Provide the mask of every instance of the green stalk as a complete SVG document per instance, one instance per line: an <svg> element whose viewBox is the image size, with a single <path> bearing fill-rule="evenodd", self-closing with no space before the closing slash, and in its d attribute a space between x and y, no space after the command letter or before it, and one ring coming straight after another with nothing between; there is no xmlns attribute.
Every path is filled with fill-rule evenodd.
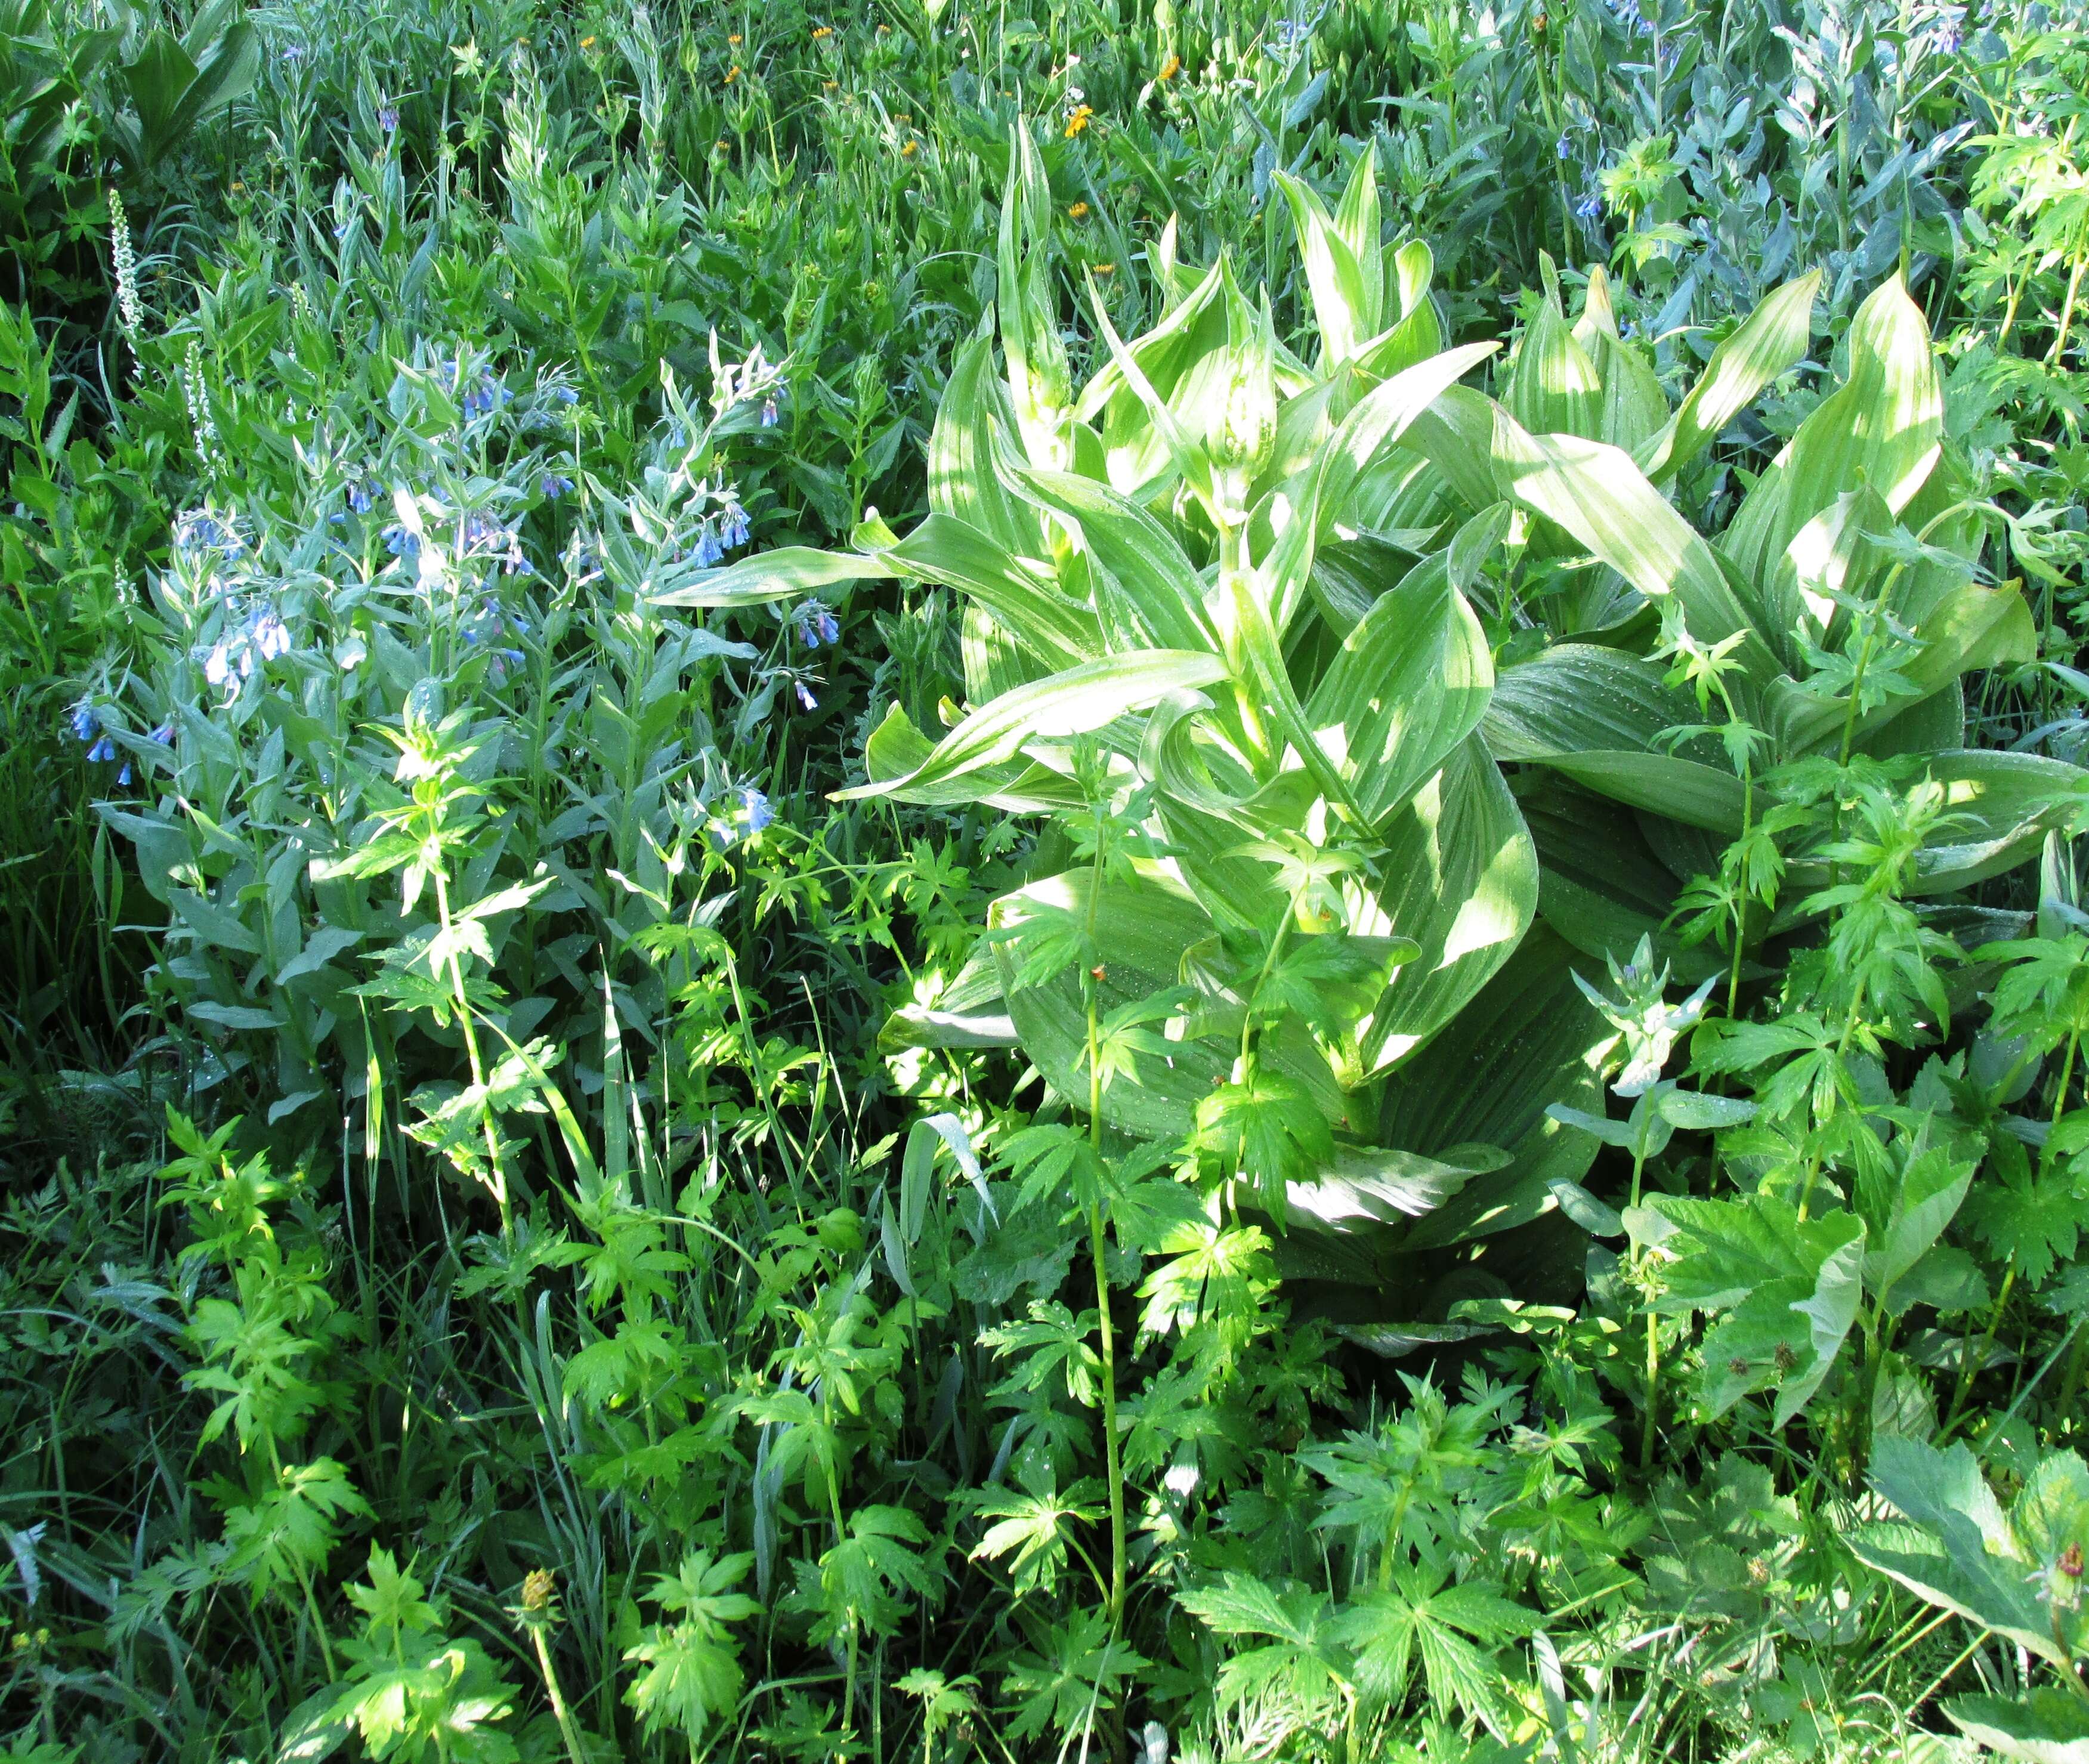
<svg viewBox="0 0 2089 1764"><path fill-rule="evenodd" d="M1730 972L1726 1015L1731 1021L1738 1015L1738 991L1744 950L1747 898L1745 890L1739 888L1740 878L1738 873L1735 880L1738 891L1734 899L1734 943ZM1752 814L1752 761L1744 763L1742 779L1744 785L1744 815L1740 840L1744 846L1751 834Z"/></svg>
<svg viewBox="0 0 2089 1764"><path fill-rule="evenodd" d="M513 1222L507 1178L491 1109L487 1101L484 1070L458 958L451 938L453 925L444 868L439 863L432 870L440 924L448 954L448 970L457 1004L473 1084L481 1096L481 1125L493 1174L493 1191L500 1209L503 1238L513 1238Z"/></svg>
<svg viewBox="0 0 2089 1764"><path fill-rule="evenodd" d="M543 1625L532 1623L530 1629L543 1680L571 1764L588 1764L587 1754L581 1744L556 1675L547 1644Z"/></svg>
<svg viewBox="0 0 2089 1764"><path fill-rule="evenodd" d="M1124 1492L1117 1436L1114 1334L1105 1254L1102 1206L1099 1199L1088 1209L1089 1234L1098 1308L1102 1420L1111 1533L1111 1569L1107 1608L1113 1638L1120 1634L1125 1601L1126 1539ZM1090 1144L1099 1163L1102 1154L1101 1084L1100 1065L1099 990L1101 971L1099 966L1083 976L1088 1074ZM1097 805L1096 855L1092 873L1087 929L1088 949L1096 950L1096 925L1104 881L1103 861L1106 835L1102 807Z"/></svg>
<svg viewBox="0 0 2089 1764"><path fill-rule="evenodd" d="M1641 1452L1641 1471L1643 1477L1650 1476L1656 1440L1659 1367L1658 1317L1651 1307L1651 1295L1646 1290L1645 1260L1635 1250L1633 1273L1641 1286L1643 1299L1647 1303L1645 1362L1646 1389ZM1629 1202L1635 1209L1640 1205L1644 1166L1646 1157L1645 1123L1636 1138ZM1650 1124L1654 1110L1648 1109L1647 1121Z"/></svg>

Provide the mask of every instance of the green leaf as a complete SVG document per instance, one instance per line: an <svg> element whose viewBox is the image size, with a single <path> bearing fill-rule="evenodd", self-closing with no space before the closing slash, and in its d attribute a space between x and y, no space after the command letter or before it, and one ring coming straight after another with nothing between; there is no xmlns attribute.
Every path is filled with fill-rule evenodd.
<svg viewBox="0 0 2089 1764"><path fill-rule="evenodd" d="M1598 367L1569 328L1560 307L1556 273L1550 258L1541 256L1546 285L1527 325L1506 379L1501 401L1525 429L1541 434L1562 434L1594 440L1598 436L1603 388Z"/></svg>
<svg viewBox="0 0 2089 1764"><path fill-rule="evenodd" d="M1349 500L1368 469L1456 386L1456 382L1499 348L1490 343L1458 347L1402 370L1362 398L1321 449L1309 470L1273 495L1285 506L1288 518L1257 568L1271 621L1280 633L1287 630L1303 598L1316 546L1345 515Z"/></svg>
<svg viewBox="0 0 2089 1764"><path fill-rule="evenodd" d="M1105 1014L1177 985L1186 951L1215 935L1212 920L1186 889L1160 875L1109 882L1096 908L1095 944L1103 954L1104 977L1097 985L1098 1007ZM1141 1061L1139 1084L1113 1084L1102 1097L1102 1114L1107 1124L1142 1139L1180 1140L1192 1130L1198 1105L1229 1078L1238 1047L1222 1041L1186 1040L1172 1043L1169 1058ZM1006 942L997 942L994 952L1010 1015L1024 1051L1060 1094L1083 1110L1087 1105L1087 1023L1078 972L1066 971L1046 985L1017 989L1017 957ZM1283 1024L1263 1045L1263 1060L1305 1087L1322 1117L1339 1121L1349 1106L1329 1067L1301 1024ZM1056 913L1086 925L1093 871L1085 868L1036 882L993 903L989 926L999 932L1039 913Z"/></svg>
<svg viewBox="0 0 2089 1764"><path fill-rule="evenodd" d="M1092 612L1068 599L1041 569L1011 553L984 533L954 516L932 513L903 541L881 549L877 555L895 567L893 573L943 584L964 594L1051 669L1098 659L1104 653L1103 632ZM1179 646L1216 648L1216 644L1190 642ZM1195 636L1194 626L1177 633Z"/></svg>
<svg viewBox="0 0 2089 1764"><path fill-rule="evenodd" d="M1447 1162L1467 1161L1460 1148L1478 1144L1503 1148L1510 1160L1498 1170L1478 1174L1411 1230L1407 1244L1416 1250L1439 1247L1526 1222L1556 1204L1547 1186L1555 1177L1578 1180L1589 1169L1597 1149L1593 1142L1546 1118L1547 1105L1563 1100L1588 1110L1600 1110L1602 1089L1591 1055L1612 1032L1572 984L1571 950L1542 926L1531 931L1491 980L1431 1042L1388 1079L1375 1136L1378 1141Z"/></svg>
<svg viewBox="0 0 2089 1764"><path fill-rule="evenodd" d="M690 585L651 595L653 603L663 606L714 607L746 607L794 599L841 583L894 578L903 573L880 556L825 552L802 547L783 547L722 568L699 572Z"/></svg>
<svg viewBox="0 0 2089 1764"><path fill-rule="evenodd" d="M1077 783L1061 773L1020 760L986 767L917 788L912 799L929 806L953 806L981 802L1019 813L1079 810L1086 800ZM900 782L912 778L934 755L936 745L916 727L899 705L894 703L865 745L866 770L875 785Z"/></svg>
<svg viewBox="0 0 2089 1764"><path fill-rule="evenodd" d="M1071 474L1014 468L1013 478L1039 504L1063 518L1099 573L1095 596L1113 647L1220 652L1220 639L1204 606L1203 586L1195 568L1172 534L1147 511L1106 486Z"/></svg>
<svg viewBox="0 0 2089 1764"><path fill-rule="evenodd" d="M1026 742L1090 732L1173 691L1212 685L1225 677L1225 664L1216 656L1165 650L1132 652L1087 663L1005 693L967 716L909 773L834 793L837 800L891 796L903 800L932 800L927 792L1014 757Z"/></svg>
<svg viewBox="0 0 2089 1764"><path fill-rule="evenodd" d="M2051 1564L2032 1557L1982 1477L1976 1459L1962 1442L1941 1450L1902 1436L1885 1434L1876 1440L1869 1472L1872 1487L1911 1522L1860 1526L1851 1543L1859 1558L1929 1600L2015 1642L2064 1670L2071 1669L2070 1629L2079 1631L2080 1614L2072 1616L2056 1639L2050 1605L2040 1592L2040 1572ZM2061 1453L2063 1481L2089 1482L2089 1472L2073 1453ZM2079 1532L2073 1541L2089 1543Z"/></svg>
<svg viewBox="0 0 2089 1764"><path fill-rule="evenodd" d="M1305 722L1343 779L1351 800L1367 822L1376 826L1403 805L1478 726L1494 688L1494 667L1486 634L1463 596L1452 589L1443 569L1424 564L1381 597L1347 637L1304 708Z"/></svg>
<svg viewBox="0 0 2089 1764"><path fill-rule="evenodd" d="M1660 666L1622 650L1581 644L1560 644L1501 672L1482 727L1491 749L1503 760L1544 762L1604 796L1731 838L1740 833L1744 797L1741 780L1729 770L1712 763L1705 743L1666 752L1659 740L1664 732L1698 721L1692 702L1666 685Z"/></svg>
<svg viewBox="0 0 2089 1764"><path fill-rule="evenodd" d="M981 330L959 350L942 395L927 449L926 464L929 504L934 513L960 519L1014 556L1043 556L1046 549L1043 530L1033 511L1004 485L997 468L997 447L1014 440L1014 416L1006 388L993 372L993 350L988 322L983 321Z"/></svg>
<svg viewBox="0 0 2089 1764"><path fill-rule="evenodd" d="M1972 1161L1953 1158L1945 1146L1932 1146L1909 1159L1904 1169L1896 1174L1890 1211L1876 1230L1876 1243L1865 1256L1864 1277L1868 1287L1882 1298L1936 1243L1958 1210L1971 1183L1975 1165Z"/></svg>
<svg viewBox="0 0 2089 1764"><path fill-rule="evenodd" d="M234 913L192 891L176 889L169 891L168 904L195 938L205 945L248 955L260 954L260 946L258 938Z"/></svg>
<svg viewBox="0 0 2089 1764"><path fill-rule="evenodd" d="M1692 634L1707 644L1742 633L1739 657L1749 677L1765 682L1779 671L1775 657L1757 632L1711 548L1664 500L1629 456L1617 448L1568 436L1533 436L1503 411L1497 410L1491 448L1494 470L1503 492L1556 524L1645 598L1657 602L1672 594L1684 608Z"/></svg>
<svg viewBox="0 0 2089 1764"><path fill-rule="evenodd" d="M1475 1173L1472 1169L1405 1152L1344 1146L1310 1177L1291 1181L1287 1190L1287 1217L1292 1224L1311 1230L1336 1234L1396 1224L1432 1212L1459 1191Z"/></svg>
<svg viewBox="0 0 2089 1764"><path fill-rule="evenodd" d="M1969 749L1939 753L1931 761L1927 775L1944 785L1954 822L1926 843L1918 858L1911 892L1924 895L1950 892L2012 869L2036 855L2048 830L2063 823L2067 812L2058 801L2083 789L2083 769L2040 754Z"/></svg>
<svg viewBox="0 0 2089 1764"><path fill-rule="evenodd" d="M1764 388L1803 358L1809 345L1811 315L1821 273L1817 269L1773 292L1714 351L1705 369L1663 431L1636 449L1636 458L1650 480L1658 484L1691 461L1753 402Z"/></svg>
<svg viewBox="0 0 2089 1764"><path fill-rule="evenodd" d="M1351 927L1360 934L1409 937L1421 946L1420 956L1401 969L1363 1035L1362 1050L1369 1071L1401 1063L1443 1029L1510 957L1534 917L1538 882L1535 850L1513 798L1478 736L1468 736L1439 771L1379 829L1379 883L1372 893L1358 892L1350 903Z"/></svg>
<svg viewBox="0 0 2089 1764"><path fill-rule="evenodd" d="M2038 1689L2018 1702L1990 1695L1961 1695L1942 1703L1943 1712L1970 1740L2001 1757L2028 1761L2028 1764L2089 1764L2089 1704L2056 1689Z"/></svg>
<svg viewBox="0 0 2089 1764"><path fill-rule="evenodd" d="M1860 307L1848 331L1849 373L1844 384L1811 411L1784 450L1751 487L1725 537L1725 549L1745 579L1765 584L1794 538L1813 517L1846 492L1868 484L1896 515L1909 504L1933 470L1943 432L1943 400L1926 321L1897 277L1880 286Z"/></svg>
<svg viewBox="0 0 2089 1764"><path fill-rule="evenodd" d="M1359 155L1343 205L1355 214L1349 228L1339 226L1315 191L1302 181L1280 169L1272 175L1289 207L1323 347L1323 369L1349 360L1357 354L1360 342L1377 334L1383 308L1383 284L1377 254L1376 226L1372 225L1368 242L1360 242L1366 190L1374 221L1376 205L1371 152Z"/></svg>
<svg viewBox="0 0 2089 1764"><path fill-rule="evenodd" d="M1847 1220L1850 1234L1846 1241L1835 1246L1820 1263L1812 1294L1791 1305L1808 1322L1812 1357L1811 1363L1804 1363L1780 1385L1772 1425L1782 1427L1798 1414L1821 1387L1854 1323L1861 1294L1866 1234L1863 1222L1847 1214L1829 1214L1820 1223Z"/></svg>

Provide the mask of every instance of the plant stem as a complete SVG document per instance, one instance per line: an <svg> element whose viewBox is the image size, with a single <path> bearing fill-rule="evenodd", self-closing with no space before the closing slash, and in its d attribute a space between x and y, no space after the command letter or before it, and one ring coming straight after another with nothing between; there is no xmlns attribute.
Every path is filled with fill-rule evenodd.
<svg viewBox="0 0 2089 1764"><path fill-rule="evenodd" d="M549 1700L572 1764L589 1764L564 1696L549 1654L543 1624L534 1623L530 1626L532 1639Z"/></svg>
<svg viewBox="0 0 2089 1764"><path fill-rule="evenodd" d="M1102 1204L1099 1198L1088 1208L1090 1246L1097 1298L1102 1422L1111 1531L1111 1570L1107 1609L1113 1639L1121 1633L1125 1596L1126 1540L1124 1492L1117 1436L1114 1335L1107 1266ZM1102 1157L1099 1004L1100 964L1083 975L1089 1096L1089 1140L1099 1165ZM1091 877L1087 920L1087 948L1096 951L1096 928L1104 880L1105 815L1098 804L1095 859Z"/></svg>
<svg viewBox="0 0 2089 1764"><path fill-rule="evenodd" d="M485 1074L459 960L452 938L453 925L444 868L438 863L432 870L441 932L448 955L448 974L457 1005L473 1084L480 1098L481 1123L492 1174L491 1187L500 1209L503 1238L513 1238L513 1222L507 1178L487 1091Z"/></svg>
<svg viewBox="0 0 2089 1764"><path fill-rule="evenodd" d="M1651 1294L1646 1291L1645 1260L1635 1251L1633 1273L1641 1285L1643 1299L1647 1303L1645 1366L1646 1385L1640 1466L1642 1477L1650 1477L1656 1440L1659 1366L1658 1318L1651 1306ZM1645 1155L1645 1128L1643 1124L1636 1143L1629 1202L1636 1209L1640 1204ZM1647 1111L1649 1123L1654 1111Z"/></svg>

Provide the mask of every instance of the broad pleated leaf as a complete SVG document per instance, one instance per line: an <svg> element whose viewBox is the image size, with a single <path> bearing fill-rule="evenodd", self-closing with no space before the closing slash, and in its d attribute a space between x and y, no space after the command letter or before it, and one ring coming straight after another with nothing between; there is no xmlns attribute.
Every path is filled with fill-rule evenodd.
<svg viewBox="0 0 2089 1764"><path fill-rule="evenodd" d="M1015 556L1044 556L1043 533L1034 512L1005 487L993 468L997 440L1013 441L1015 417L1004 384L995 372L991 337L984 328L959 349L941 400L927 450L928 498L933 512L962 519Z"/></svg>
<svg viewBox="0 0 2089 1764"><path fill-rule="evenodd" d="M1500 674L1482 727L1490 747L1501 759L1545 762L1604 796L1731 837L1739 834L1744 798L1742 780L1714 759L1718 749L1701 740L1673 754L1659 741L1663 730L1700 720L1691 701L1666 686L1660 667L1623 651L1594 646L1562 644Z"/></svg>
<svg viewBox="0 0 2089 1764"><path fill-rule="evenodd" d="M1714 351L1703 373L1662 432L1636 451L1649 479L1658 484L1692 460L1756 400L1764 388L1804 357L1809 344L1811 313L1821 278L1817 269L1774 291Z"/></svg>
<svg viewBox="0 0 2089 1764"><path fill-rule="evenodd" d="M1306 708L1306 721L1344 778L1352 800L1367 821L1375 825L1401 805L1478 725L1494 684L1492 659L1485 632L1439 563L1417 566L1400 585L1382 596L1346 638Z"/></svg>
<svg viewBox="0 0 2089 1764"><path fill-rule="evenodd" d="M1102 483L1071 474L1039 471L1018 466L1012 471L1017 483L1036 502L1066 521L1100 573L1095 594L1113 647L1219 650L1219 637L1204 607L1203 587L1195 567L1172 533L1148 512Z"/></svg>
<svg viewBox="0 0 2089 1764"><path fill-rule="evenodd" d="M1422 955L1401 969L1371 1020L1362 1045L1367 1070L1403 1062L1453 1019L1511 955L1534 917L1538 887L1535 850L1516 805L1491 757L1477 736L1467 737L1438 774L1379 830L1380 884L1375 895L1361 895L1351 903L1351 929L1361 934L1405 936L1421 945Z"/></svg>
<svg viewBox="0 0 2089 1764"><path fill-rule="evenodd" d="M1738 655L1752 676L1765 681L1780 671L1708 545L1668 504L1623 449L1568 436L1529 434L1504 412L1498 411L1493 440L1494 468L1503 491L1525 507L1552 521L1651 601L1674 595L1685 611L1692 632L1701 642L1714 642L1737 632L1748 633Z"/></svg>
<svg viewBox="0 0 2089 1764"><path fill-rule="evenodd" d="M1805 523L1845 492L1868 483L1896 513L1907 506L1933 469L1942 436L1943 399L1928 332L1922 314L1897 277L1880 286L1859 308L1848 335L1850 373L1845 384L1810 413L1783 451L1749 491L1726 537L1725 549L1744 576L1762 582Z"/></svg>
<svg viewBox="0 0 2089 1764"><path fill-rule="evenodd" d="M1601 1109L1602 1083L1589 1060L1592 1050L1613 1032L1573 985L1571 968L1576 957L1556 936L1542 926L1533 929L1495 975L1448 1026L1387 1081L1376 1135L1380 1143L1448 1161L1461 1145L1491 1144L1509 1152L1509 1162L1495 1172L1476 1175L1435 1212L1412 1228L1405 1243L1410 1250L1439 1247L1527 1222L1556 1204L1547 1186L1554 1178L1580 1179L1596 1156L1596 1143L1546 1117L1547 1105L1561 1101L1589 1110Z"/></svg>
<svg viewBox="0 0 2089 1764"><path fill-rule="evenodd" d="M808 547L785 546L719 569L701 572L686 584L650 598L658 605L711 607L745 607L798 598L839 584L860 581L892 579L903 572L879 556L821 551Z"/></svg>
<svg viewBox="0 0 2089 1764"><path fill-rule="evenodd" d="M1179 985L1183 952L1213 936L1213 922L1188 891L1166 878L1143 874L1131 881L1113 881L1105 888L1096 912L1096 938L1107 955L1098 995L1103 1013ZM1121 1079L1105 1090L1101 1111L1107 1124L1142 1138L1176 1140L1193 1130L1196 1105L1231 1073L1238 1043L1216 1039L1169 1043L1169 1055L1139 1057L1137 1083ZM1090 1090L1085 1065L1087 1024L1078 973L1070 971L1042 986L1017 988L1017 965L1004 942L995 955L1007 1008L1024 1052L1060 1093L1085 1112ZM1264 1043L1265 1058L1278 1072L1302 1085L1328 1120L1341 1121L1349 1107L1326 1061L1295 1019ZM989 914L989 929L1006 927L1040 908L1086 916L1093 872L1081 869L1034 882L996 902Z"/></svg>

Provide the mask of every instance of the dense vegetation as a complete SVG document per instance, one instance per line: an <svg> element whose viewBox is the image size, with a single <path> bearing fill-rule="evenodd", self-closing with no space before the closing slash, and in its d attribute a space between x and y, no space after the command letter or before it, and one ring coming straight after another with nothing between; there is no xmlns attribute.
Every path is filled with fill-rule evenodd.
<svg viewBox="0 0 2089 1764"><path fill-rule="evenodd" d="M2089 15L2078 1L1338 0L1280 17L1223 0L651 9L531 0L0 0L0 1761L1190 1760L2089 1759Z"/></svg>

